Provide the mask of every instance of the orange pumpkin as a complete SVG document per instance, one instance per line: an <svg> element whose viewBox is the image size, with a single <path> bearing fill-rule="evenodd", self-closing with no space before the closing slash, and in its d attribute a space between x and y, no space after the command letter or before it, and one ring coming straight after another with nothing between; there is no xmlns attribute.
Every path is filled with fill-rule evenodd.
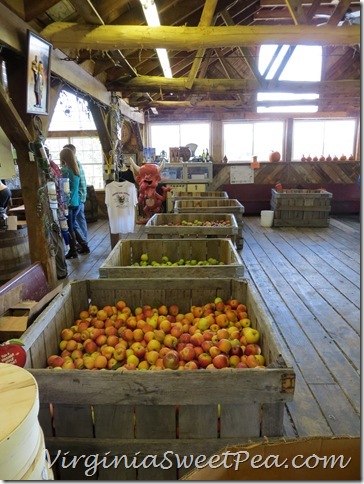
<svg viewBox="0 0 364 484"><path fill-rule="evenodd" d="M279 162L281 158L281 156L279 152L277 151L273 151L273 149L269 155L269 161L272 162Z"/></svg>

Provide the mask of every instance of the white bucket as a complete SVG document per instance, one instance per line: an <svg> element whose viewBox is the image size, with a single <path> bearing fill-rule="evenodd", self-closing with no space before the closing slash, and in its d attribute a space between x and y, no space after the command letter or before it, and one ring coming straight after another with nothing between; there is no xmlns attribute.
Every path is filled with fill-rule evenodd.
<svg viewBox="0 0 364 484"><path fill-rule="evenodd" d="M0 363L0 393L2 397L1 402L0 449L0 459L1 479L6 480L19 480L25 473L36 457L42 437L38 420L39 404L38 389L36 381L32 375L26 370L20 367L13 365Z"/></svg>
<svg viewBox="0 0 364 484"><path fill-rule="evenodd" d="M261 226L266 227L271 227L273 226L274 212L273 210L265 210L261 211Z"/></svg>

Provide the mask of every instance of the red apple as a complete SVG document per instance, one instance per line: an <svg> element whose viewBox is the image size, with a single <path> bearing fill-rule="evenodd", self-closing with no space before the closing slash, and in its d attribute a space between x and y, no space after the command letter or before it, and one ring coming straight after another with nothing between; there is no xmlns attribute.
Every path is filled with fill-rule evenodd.
<svg viewBox="0 0 364 484"><path fill-rule="evenodd" d="M186 362L186 363L183 368L185 370L198 370L199 368L199 366L197 362L193 360Z"/></svg>
<svg viewBox="0 0 364 484"><path fill-rule="evenodd" d="M251 355L260 355L261 353L261 347L257 344L249 344L245 347L244 354L248 356Z"/></svg>
<svg viewBox="0 0 364 484"><path fill-rule="evenodd" d="M228 367L229 363L227 356L224 354L219 354L213 358L212 362L215 367L215 368L219 369Z"/></svg>
<svg viewBox="0 0 364 484"><path fill-rule="evenodd" d="M97 351L98 347L95 341L91 340L84 343L84 348L87 353L91 354L96 351Z"/></svg>
<svg viewBox="0 0 364 484"><path fill-rule="evenodd" d="M202 333L199 333L197 332L193 334L192 335L190 339L190 343L197 347L197 346L201 346L204 341L205 341L203 336Z"/></svg>
<svg viewBox="0 0 364 484"><path fill-rule="evenodd" d="M196 355L195 349L194 348L189 346L185 346L179 353L180 358L185 361L190 361L194 359L195 359Z"/></svg>
<svg viewBox="0 0 364 484"><path fill-rule="evenodd" d="M166 368L170 369L175 370L179 367L179 362L180 360L177 352L173 350L168 351L163 358L163 363L165 367Z"/></svg>
<svg viewBox="0 0 364 484"><path fill-rule="evenodd" d="M212 363L212 359L211 355L205 352L198 355L198 361L201 368L205 368L210 364Z"/></svg>

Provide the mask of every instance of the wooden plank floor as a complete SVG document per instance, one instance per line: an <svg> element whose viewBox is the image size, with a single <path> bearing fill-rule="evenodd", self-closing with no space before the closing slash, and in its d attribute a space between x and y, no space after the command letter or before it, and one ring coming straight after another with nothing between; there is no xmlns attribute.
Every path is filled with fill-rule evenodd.
<svg viewBox="0 0 364 484"><path fill-rule="evenodd" d="M286 405L285 420L285 434L289 437L344 435L360 436L360 228L359 216L343 216L331 217L329 228L262 228L258 216L245 216L244 221L244 248L240 251L245 267L246 276L255 287L266 311L272 319L274 328L289 360L295 368L297 381L294 401ZM64 282L74 279L88 279L99 278L98 269L111 251L110 238L107 219L89 225L90 254L68 262L69 276ZM129 238L146 238L143 226L136 226L136 232L122 237Z"/></svg>

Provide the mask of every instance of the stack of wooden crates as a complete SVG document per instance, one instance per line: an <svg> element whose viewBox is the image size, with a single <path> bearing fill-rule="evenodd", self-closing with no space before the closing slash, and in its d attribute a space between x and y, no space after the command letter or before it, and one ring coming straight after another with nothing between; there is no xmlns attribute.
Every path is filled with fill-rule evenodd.
<svg viewBox="0 0 364 484"><path fill-rule="evenodd" d="M100 269L100 279L70 282L22 337L27 353L26 366L36 379L39 387L41 406L39 417L46 439L46 446L52 458L61 453L54 466L56 479L84 479L88 477L100 479L177 480L201 461L228 445L240 444L251 440L283 435L284 404L293 399L295 380L294 370L287 362L273 330L272 322L265 312L253 287L243 278L244 270L241 260L230 238L204 237L199 238L120 241ZM160 306L177 304L181 313L189 312L192 305L201 306L214 301L217 296L223 299L235 298L246 305L251 325L261 333L260 344L268 366L264 369L237 369L184 371L125 371L55 370L45 369L47 356L59 352L60 332L78 319L80 312L93 304L100 308L125 300L132 310L143 305ZM225 265L193 267L183 266L161 267L142 267L133 265L144 252L151 258L157 258L164 254L170 257L220 258ZM89 458L88 465L83 456L97 455L100 463L97 467L90 465L96 460ZM80 457L76 466L67 466L73 456Z"/></svg>

